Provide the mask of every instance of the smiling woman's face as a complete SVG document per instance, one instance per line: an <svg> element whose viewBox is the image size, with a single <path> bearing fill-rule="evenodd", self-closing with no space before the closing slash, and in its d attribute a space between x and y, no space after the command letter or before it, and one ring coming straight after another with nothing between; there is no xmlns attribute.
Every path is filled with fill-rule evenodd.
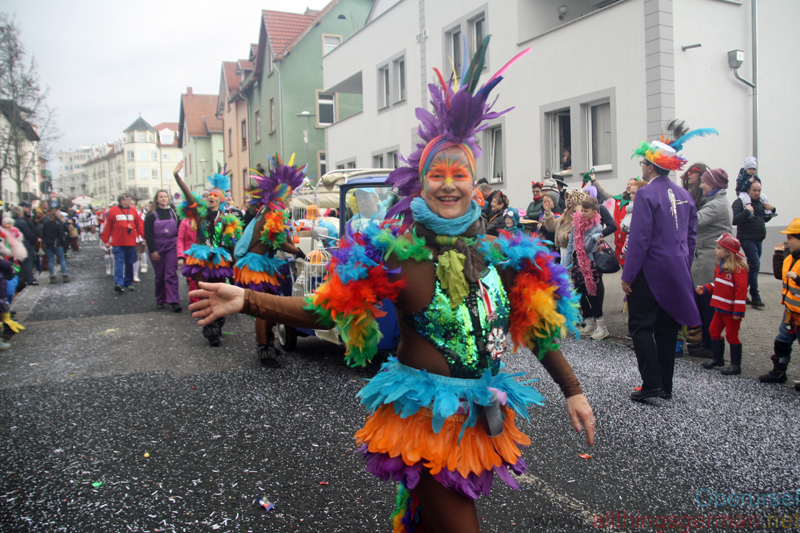
<svg viewBox="0 0 800 533"><path fill-rule="evenodd" d="M468 157L460 147L449 147L435 155L423 182L421 197L425 201L432 212L445 219L453 219L465 215L469 209L473 195L473 175L470 169Z"/></svg>

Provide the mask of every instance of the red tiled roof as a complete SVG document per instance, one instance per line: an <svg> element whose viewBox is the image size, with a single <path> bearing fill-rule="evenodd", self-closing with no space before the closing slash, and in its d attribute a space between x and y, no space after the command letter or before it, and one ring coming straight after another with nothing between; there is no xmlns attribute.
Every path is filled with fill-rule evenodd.
<svg viewBox="0 0 800 533"><path fill-rule="evenodd" d="M263 10L263 18L267 29L267 33L274 57L281 56L286 46L292 42L299 34L303 32L316 17L315 15L309 15Z"/></svg>
<svg viewBox="0 0 800 533"><path fill-rule="evenodd" d="M154 129L160 132L165 129L168 129L174 132L173 141L172 143L162 143L159 136L159 144L162 146L177 146L178 142L177 135L180 127L178 122L163 122L154 126Z"/></svg>
<svg viewBox="0 0 800 533"><path fill-rule="evenodd" d="M217 105L218 95L182 94L181 97L184 120L189 136L196 137L203 137L207 136L211 133L223 132L223 121L215 116Z"/></svg>
<svg viewBox="0 0 800 533"><path fill-rule="evenodd" d="M252 61L240 59L239 61L238 59L238 69L241 70L252 70L253 68L253 63Z"/></svg>
<svg viewBox="0 0 800 533"><path fill-rule="evenodd" d="M224 80L230 97L235 95L238 91L241 80L241 76L237 72L237 62L229 61L222 61Z"/></svg>

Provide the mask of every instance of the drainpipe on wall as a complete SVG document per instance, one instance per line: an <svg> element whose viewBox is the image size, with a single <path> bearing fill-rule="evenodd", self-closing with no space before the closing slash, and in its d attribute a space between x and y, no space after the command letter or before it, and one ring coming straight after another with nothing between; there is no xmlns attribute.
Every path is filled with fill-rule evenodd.
<svg viewBox="0 0 800 533"><path fill-rule="evenodd" d="M753 56L752 65L752 78L754 87L753 92L753 155L758 161L758 94L757 90L758 84L758 63L757 18L757 0L751 0L751 18L752 28L751 32L752 42L752 52Z"/></svg>
<svg viewBox="0 0 800 533"><path fill-rule="evenodd" d="M284 159L284 140L283 117L282 92L282 74L280 70L273 61L273 68L278 71L279 91L279 102L280 112L279 116L280 134L280 157Z"/></svg>

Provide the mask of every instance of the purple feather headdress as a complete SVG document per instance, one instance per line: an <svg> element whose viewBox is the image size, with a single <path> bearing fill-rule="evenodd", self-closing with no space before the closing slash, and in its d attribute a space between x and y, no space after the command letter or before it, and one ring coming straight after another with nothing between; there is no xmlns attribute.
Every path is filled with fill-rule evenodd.
<svg viewBox="0 0 800 533"><path fill-rule="evenodd" d="M416 116L420 121L418 134L422 142L416 144L415 150L406 158L400 158L405 165L394 170L386 180L402 199L386 213L391 217L404 216L409 223L412 219L410 202L421 194L422 184L421 167L433 157L438 150L425 150L430 143L443 139L469 149L475 158L481 157L482 152L474 136L488 127L487 121L492 120L510 111L514 107L498 112L491 111L493 104L487 102L490 91L503 79L504 72L516 61L531 51L530 47L520 52L476 91L490 37L486 36L469 64L463 60L461 73L453 72L449 82L445 82L441 73L434 68L441 85L429 84L433 113L423 108L416 108ZM452 145L448 143L440 143L442 147Z"/></svg>
<svg viewBox="0 0 800 533"><path fill-rule="evenodd" d="M283 164L277 154L274 159L268 156L269 164L269 171L267 175L263 175L257 171L249 177L257 183L250 191L250 197L249 204L260 208L267 207L271 210L282 210L287 208L288 199L292 192L302 184L307 164L299 169L293 166L294 154L287 165Z"/></svg>

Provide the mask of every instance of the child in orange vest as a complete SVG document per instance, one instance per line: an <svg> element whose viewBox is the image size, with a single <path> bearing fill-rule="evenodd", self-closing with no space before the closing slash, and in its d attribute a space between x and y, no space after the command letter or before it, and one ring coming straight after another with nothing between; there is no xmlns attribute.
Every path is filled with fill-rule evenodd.
<svg viewBox="0 0 800 533"><path fill-rule="evenodd" d="M724 365L724 351L725 345L722 335L724 329L730 348L730 365L720 372L725 375L741 374L742 346L738 334L742 318L745 314L748 279L748 266L741 252L741 247L738 240L726 232L716 242L715 255L717 262L714 283L696 286L696 291L700 296L707 292L712 295L711 306L715 308L715 313L709 328L711 340L712 358L700 366L709 369Z"/></svg>
<svg viewBox="0 0 800 533"><path fill-rule="evenodd" d="M773 272L776 278L782 280L783 284L782 295L782 303L785 308L778 334L774 341L773 370L759 377L760 382L773 383L784 383L787 379L786 370L791 357L792 345L796 340L800 342L800 285L800 218L795 218L787 228L779 233L787 235L787 244L780 243L775 246L773 258ZM800 383L795 383L795 389L800 391ZM785 253L787 247L789 254Z"/></svg>

